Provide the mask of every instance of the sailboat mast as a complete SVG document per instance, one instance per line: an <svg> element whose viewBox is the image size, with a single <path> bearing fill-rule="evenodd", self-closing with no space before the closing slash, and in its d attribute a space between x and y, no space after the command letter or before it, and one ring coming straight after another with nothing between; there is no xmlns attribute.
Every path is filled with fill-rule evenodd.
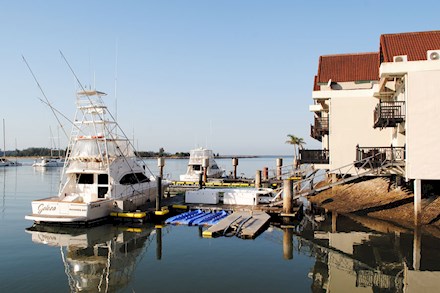
<svg viewBox="0 0 440 293"><path fill-rule="evenodd" d="M6 153L5 138L5 120L3 117L3 147L4 147L3 152L3 156L4 158L6 157Z"/></svg>

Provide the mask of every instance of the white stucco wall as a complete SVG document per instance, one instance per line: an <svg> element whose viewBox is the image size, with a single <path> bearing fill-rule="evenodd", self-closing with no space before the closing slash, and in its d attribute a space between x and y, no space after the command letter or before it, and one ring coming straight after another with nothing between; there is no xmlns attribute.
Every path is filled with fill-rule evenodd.
<svg viewBox="0 0 440 293"><path fill-rule="evenodd" d="M344 91L333 91L330 103L330 126L329 130L330 170L332 170L354 162L356 158L356 145L363 147L377 147L390 146L392 142L392 138L393 128L387 128L380 130L379 128L373 129L374 116L373 112L379 100L373 97L373 92L370 90L359 90L353 91L348 90ZM341 172L348 172L354 174L354 170L349 171L347 166Z"/></svg>
<svg viewBox="0 0 440 293"><path fill-rule="evenodd" d="M406 175L408 179L421 179L440 180L440 76L440 70L428 70L424 71L420 71L408 72L406 80L406 105L407 109L406 124L406 163Z"/></svg>

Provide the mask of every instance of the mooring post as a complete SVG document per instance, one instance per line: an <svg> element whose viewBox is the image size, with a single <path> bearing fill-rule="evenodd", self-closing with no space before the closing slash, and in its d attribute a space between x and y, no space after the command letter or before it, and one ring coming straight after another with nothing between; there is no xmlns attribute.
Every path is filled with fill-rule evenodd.
<svg viewBox="0 0 440 293"><path fill-rule="evenodd" d="M268 172L268 167L264 167L263 170L263 180L267 180L269 179Z"/></svg>
<svg viewBox="0 0 440 293"><path fill-rule="evenodd" d="M162 189L161 178L159 175L157 178L157 187L156 204L156 211L160 211L161 209L161 205Z"/></svg>
<svg viewBox="0 0 440 293"><path fill-rule="evenodd" d="M283 255L284 259L288 260L293 259L293 229L291 228L284 228L283 231Z"/></svg>
<svg viewBox="0 0 440 293"><path fill-rule="evenodd" d="M156 229L156 256L157 260L161 260L162 254L162 228L159 226L157 226Z"/></svg>
<svg viewBox="0 0 440 293"><path fill-rule="evenodd" d="M283 181L283 213L290 214L292 213L293 195L293 185L292 180L286 179L284 180Z"/></svg>
<svg viewBox="0 0 440 293"><path fill-rule="evenodd" d="M199 189L202 189L203 187L203 174L201 173L199 173Z"/></svg>
<svg viewBox="0 0 440 293"><path fill-rule="evenodd" d="M282 173L283 159L281 158L277 158L276 162L277 166L277 179L280 180L282 179Z"/></svg>
<svg viewBox="0 0 440 293"><path fill-rule="evenodd" d="M415 179L414 182L414 220L415 226L416 226L420 225L421 215L422 210L421 205L421 195L422 191L421 186L421 179Z"/></svg>
<svg viewBox="0 0 440 293"><path fill-rule="evenodd" d="M163 169L165 165L165 159L163 157L159 157L158 159L158 163L156 164L158 164L160 177L163 178Z"/></svg>
<svg viewBox="0 0 440 293"><path fill-rule="evenodd" d="M209 158L204 158L202 163L203 173L203 180L206 184L207 180L207 170L209 166Z"/></svg>
<svg viewBox="0 0 440 293"><path fill-rule="evenodd" d="M261 186L261 170L257 170L256 172L255 183L255 188L260 188Z"/></svg>
<svg viewBox="0 0 440 293"><path fill-rule="evenodd" d="M233 158L232 160L233 170L234 168L233 173L233 179L237 179L237 170L238 162L238 158Z"/></svg>

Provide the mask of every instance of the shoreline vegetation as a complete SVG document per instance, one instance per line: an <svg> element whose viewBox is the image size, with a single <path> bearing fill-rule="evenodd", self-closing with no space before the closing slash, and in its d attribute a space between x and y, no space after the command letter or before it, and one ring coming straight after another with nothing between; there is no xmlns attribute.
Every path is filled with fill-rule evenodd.
<svg viewBox="0 0 440 293"><path fill-rule="evenodd" d="M53 157L64 157L66 152L64 149L62 150L46 148L41 148L33 147L22 150L6 151L0 151L0 157L4 156L10 158L28 158ZM177 152L173 154L167 152L166 153L162 147L158 152L150 151L138 151L137 154L138 156L146 158L157 158L162 157L172 159L187 159L191 156L189 152ZM272 155L221 155L218 153L214 153L214 157L219 159L230 158L249 158L268 157L268 156L272 157Z"/></svg>
<svg viewBox="0 0 440 293"><path fill-rule="evenodd" d="M348 184L339 185L309 197L308 200L312 203L323 209L352 217L364 216L393 224L397 229L402 228L411 230L416 229L414 214L414 195L412 190L404 187L396 187L386 178L379 177ZM422 211L420 219L420 228L422 232L428 233L440 239L440 193L431 192L430 194L422 197Z"/></svg>

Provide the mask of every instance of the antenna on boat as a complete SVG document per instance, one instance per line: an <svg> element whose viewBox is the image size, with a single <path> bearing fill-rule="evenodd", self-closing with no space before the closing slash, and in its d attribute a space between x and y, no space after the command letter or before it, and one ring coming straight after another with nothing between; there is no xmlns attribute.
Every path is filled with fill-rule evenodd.
<svg viewBox="0 0 440 293"><path fill-rule="evenodd" d="M118 115L117 108L118 110L117 99L117 82L118 78L117 74L118 66L118 40L116 40L116 48L115 65L115 72L114 87L115 105L115 121L117 122ZM116 129L116 136L117 134L117 127Z"/></svg>
<svg viewBox="0 0 440 293"><path fill-rule="evenodd" d="M44 101L40 99L42 101L47 105L49 106L58 123L61 127L64 133L67 138L69 137L67 134L56 113L61 113L53 107L49 101L41 86L31 68L24 56L22 54L22 58L30 72L34 80L39 88L45 99L45 101ZM65 118L66 118L63 114L62 116Z"/></svg>

